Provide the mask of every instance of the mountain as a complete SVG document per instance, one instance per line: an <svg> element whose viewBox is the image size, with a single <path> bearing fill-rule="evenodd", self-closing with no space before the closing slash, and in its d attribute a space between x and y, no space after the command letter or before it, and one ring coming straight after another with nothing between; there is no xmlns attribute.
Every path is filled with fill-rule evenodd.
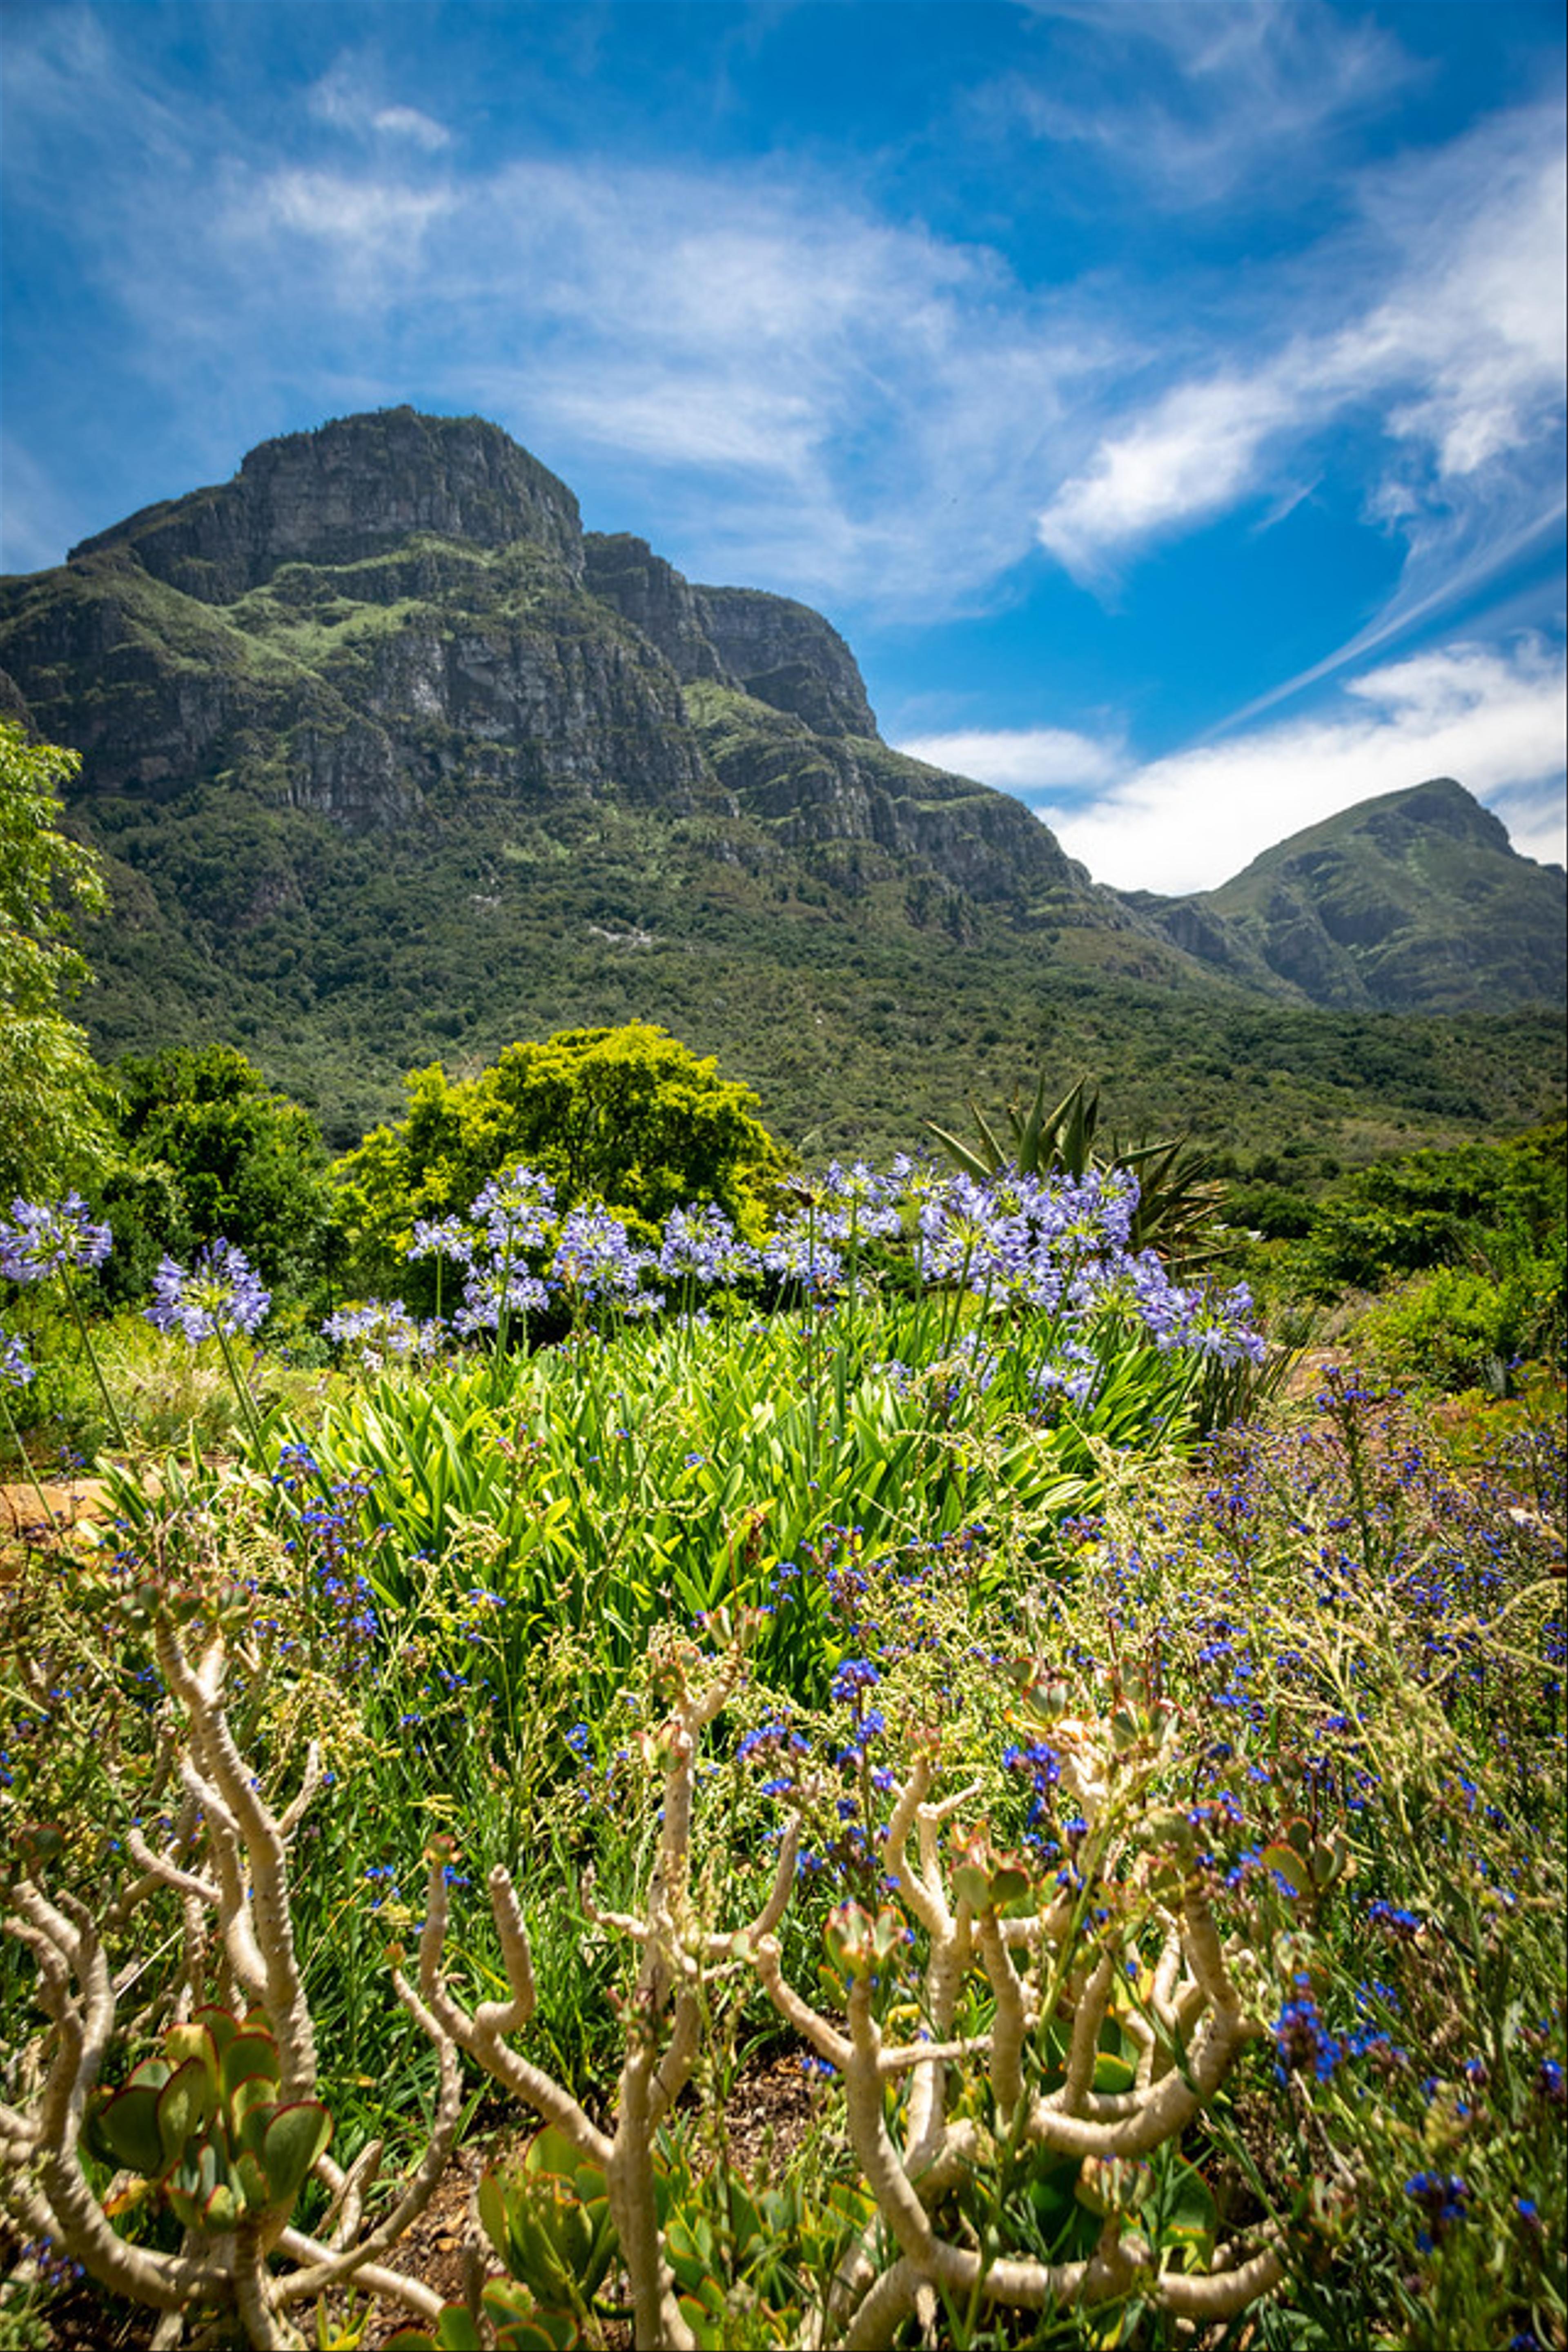
<svg viewBox="0 0 1568 2352"><path fill-rule="evenodd" d="M230 481L149 507L74 548L63 567L0 583L0 706L84 755L70 821L107 858L114 911L85 941L98 977L82 1012L105 1054L222 1034L245 1045L346 1140L396 1099L400 1071L436 1055L471 1068L518 1035L634 1017L656 1018L760 1087L795 1132L811 1123L845 1140L909 1139L920 1114L951 1114L963 1088L1002 1088L1049 1050L1072 1062L1116 1056L1154 1116L1185 1069L1188 1099L1239 1084L1213 1042L1250 1008L1472 1006L1495 1013L1561 992L1562 877L1528 865L1458 786L1435 787L1441 856L1417 804L1395 836L1342 820L1288 845L1219 892L1176 902L1100 888L1019 802L895 751L881 740L852 650L820 614L761 590L692 583L634 536L584 532L572 490L493 425L397 408L261 444ZM1399 1085L1485 1116L1469 1076L1435 1081L1432 1052L1412 1046ZM1347 929L1376 858L1374 898L1428 945Z"/></svg>
<svg viewBox="0 0 1568 2352"><path fill-rule="evenodd" d="M1440 778L1360 803L1273 846L1220 888L1178 900L1134 899L1173 941L1220 972L1258 986L1283 981L1318 1004L1442 1011L1483 1003L1564 1000L1564 872L1518 856L1500 822L1453 779Z"/></svg>

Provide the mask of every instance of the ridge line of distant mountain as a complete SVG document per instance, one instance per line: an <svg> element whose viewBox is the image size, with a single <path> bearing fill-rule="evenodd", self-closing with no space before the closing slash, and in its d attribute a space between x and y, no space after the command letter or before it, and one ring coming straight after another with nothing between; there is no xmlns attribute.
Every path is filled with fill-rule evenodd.
<svg viewBox="0 0 1568 2352"><path fill-rule="evenodd" d="M0 659L12 709L84 755L75 810L86 831L132 833L161 819L201 831L203 806L231 796L354 836L489 824L552 835L569 856L591 814L676 834L699 901L735 869L774 903L810 903L815 893L958 937L984 919L1049 943L1065 932L1118 940L1149 974L1334 1005L1429 1007L1563 1002L1568 887L1562 871L1517 856L1500 824L1453 779L1433 779L1368 802L1284 840L1216 890L1170 898L1098 887L1023 804L972 780L925 766L883 743L853 651L821 614L761 589L696 584L633 535L584 532L573 491L496 425L397 407L258 444L231 480L155 503L81 541L57 570L0 583Z"/></svg>

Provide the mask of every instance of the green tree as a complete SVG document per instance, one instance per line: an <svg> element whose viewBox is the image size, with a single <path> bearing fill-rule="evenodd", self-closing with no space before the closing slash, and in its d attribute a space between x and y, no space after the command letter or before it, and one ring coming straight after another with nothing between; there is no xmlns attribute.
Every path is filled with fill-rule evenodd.
<svg viewBox="0 0 1568 2352"><path fill-rule="evenodd" d="M564 1031L542 1043L514 1043L480 1076L453 1084L437 1065L410 1074L408 1115L399 1124L378 1127L337 1168L345 1188L345 1219L357 1234L359 1276L369 1283L387 1277L416 1220L463 1213L490 1177L525 1162L554 1181L562 1204L597 1199L647 1237L677 1204L718 1202L743 1231L760 1231L769 1191L784 1171L780 1149L757 1118L758 1100L746 1087L719 1079L713 1059L700 1059L660 1028L640 1022L616 1028Z"/></svg>
<svg viewBox="0 0 1568 2352"><path fill-rule="evenodd" d="M103 1108L104 1088L84 1031L60 1009L90 973L68 935L75 910L101 910L108 895L95 854L62 833L60 785L80 767L79 754L60 747L30 743L19 723L0 720L0 1205L20 1193L37 1197L92 1180L104 1164L110 1145Z"/></svg>
<svg viewBox="0 0 1568 2352"><path fill-rule="evenodd" d="M145 1287L160 1250L176 1255L222 1235L241 1247L272 1288L299 1297L310 1293L322 1277L335 1202L327 1151L308 1111L268 1087L265 1076L236 1048L218 1043L198 1050L174 1048L151 1057L125 1057L113 1069L121 1099L120 1128L126 1158L101 1190L118 1243L105 1273L127 1297Z"/></svg>

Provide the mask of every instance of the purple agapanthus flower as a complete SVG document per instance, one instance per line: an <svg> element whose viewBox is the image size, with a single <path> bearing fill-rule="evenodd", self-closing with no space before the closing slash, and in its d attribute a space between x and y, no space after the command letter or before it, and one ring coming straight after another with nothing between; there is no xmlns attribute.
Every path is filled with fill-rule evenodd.
<svg viewBox="0 0 1568 2352"><path fill-rule="evenodd" d="M693 1281L704 1286L731 1286L757 1269L760 1263L757 1252L737 1235L731 1223L716 1202L699 1210L693 1206L673 1209L666 1221L658 1263L660 1273L668 1279Z"/></svg>
<svg viewBox="0 0 1568 2352"><path fill-rule="evenodd" d="M215 1334L226 1337L255 1333L267 1314L271 1296L239 1247L220 1237L199 1251L189 1272L165 1255L153 1280L154 1303L144 1311L146 1318L165 1333L178 1328L192 1346Z"/></svg>
<svg viewBox="0 0 1568 2352"><path fill-rule="evenodd" d="M843 1242L898 1234L901 1225L896 1201L897 1184L879 1176L861 1160L847 1170L835 1160L827 1169L820 1183L821 1210L816 1228L826 1240Z"/></svg>
<svg viewBox="0 0 1568 2352"><path fill-rule="evenodd" d="M461 1264L468 1264L473 1255L477 1236L454 1215L439 1221L421 1220L416 1222L404 1254L410 1260L438 1256Z"/></svg>
<svg viewBox="0 0 1568 2352"><path fill-rule="evenodd" d="M0 1328L0 1385L20 1389L27 1385L35 1378L35 1369L28 1357L24 1342L19 1336L7 1334Z"/></svg>
<svg viewBox="0 0 1568 2352"><path fill-rule="evenodd" d="M773 1235L763 1255L767 1269L784 1277L792 1278L818 1290L833 1288L842 1278L843 1265L840 1255L814 1235L807 1219L799 1217L784 1224Z"/></svg>
<svg viewBox="0 0 1568 2352"><path fill-rule="evenodd" d="M444 1327L437 1323L416 1324L400 1298L385 1302L374 1299L357 1307L338 1310L321 1324L322 1335L340 1345L355 1350L367 1369L380 1371L389 1359L405 1360L414 1355L429 1356L437 1351Z"/></svg>
<svg viewBox="0 0 1568 2352"><path fill-rule="evenodd" d="M563 1220L551 1270L554 1280L580 1299L625 1301L637 1294L643 1272L655 1262L647 1254L632 1249L624 1223L601 1208L573 1209Z"/></svg>
<svg viewBox="0 0 1568 2352"><path fill-rule="evenodd" d="M72 1190L58 1203L33 1203L17 1197L12 1203L13 1223L0 1223L0 1275L17 1284L47 1279L68 1270L96 1268L109 1255L112 1234L107 1223L94 1223L81 1196Z"/></svg>
<svg viewBox="0 0 1568 2352"><path fill-rule="evenodd" d="M516 1265L509 1272L500 1269L472 1268L465 1280L465 1302L453 1318L455 1328L465 1337L485 1329L499 1329L503 1316L524 1316L547 1305L550 1293L545 1284L521 1265Z"/></svg>
<svg viewBox="0 0 1568 2352"><path fill-rule="evenodd" d="M521 1253L542 1242L547 1221L555 1204L555 1187L551 1181L522 1164L491 1180L474 1200L469 1213L475 1223L483 1226L492 1251L514 1265Z"/></svg>

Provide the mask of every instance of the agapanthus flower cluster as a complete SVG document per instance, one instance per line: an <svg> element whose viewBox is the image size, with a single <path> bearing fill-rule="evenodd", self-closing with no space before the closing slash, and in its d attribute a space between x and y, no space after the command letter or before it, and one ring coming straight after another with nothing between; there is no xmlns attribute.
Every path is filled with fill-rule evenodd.
<svg viewBox="0 0 1568 2352"><path fill-rule="evenodd" d="M340 1346L352 1349L369 1370L382 1370L389 1361L403 1361L416 1356L429 1357L438 1349L445 1328L432 1320L420 1325L408 1312L401 1299L387 1301L372 1300L355 1307L339 1309L321 1325L321 1334Z"/></svg>
<svg viewBox="0 0 1568 2352"><path fill-rule="evenodd" d="M167 1255L162 1259L153 1282L154 1303L143 1311L147 1319L165 1333L179 1330L192 1346L214 1335L227 1337L254 1334L267 1315L271 1297L240 1247L221 1237L199 1250L189 1271Z"/></svg>
<svg viewBox="0 0 1568 2352"><path fill-rule="evenodd" d="M513 1263L522 1253L542 1244L557 1198L552 1181L521 1163L503 1176L498 1176L486 1184L471 1204L470 1216L475 1224L483 1228L490 1252L496 1259Z"/></svg>
<svg viewBox="0 0 1568 2352"><path fill-rule="evenodd" d="M588 1303L625 1303L638 1294L643 1273L656 1262L650 1255L632 1248L624 1223L601 1208L581 1208L571 1210L563 1220L551 1267L552 1279L575 1299Z"/></svg>
<svg viewBox="0 0 1568 2352"><path fill-rule="evenodd" d="M845 1171L837 1161L831 1162L819 1182L816 1230L826 1240L854 1244L870 1238L896 1236L902 1227L899 1205L903 1188L898 1175L879 1176L862 1160Z"/></svg>
<svg viewBox="0 0 1568 2352"><path fill-rule="evenodd" d="M659 1272L667 1280L695 1283L704 1287L731 1287L760 1267L759 1253L738 1236L731 1221L716 1202L703 1208L675 1208L667 1217L657 1263Z"/></svg>
<svg viewBox="0 0 1568 2352"><path fill-rule="evenodd" d="M1140 1192L1130 1171L1112 1169L1043 1178L1008 1170L984 1182L965 1173L922 1187L916 1210L917 1257L922 1282L960 1285L993 1303L1082 1318L1113 1306L1132 1313L1162 1351L1180 1348L1231 1363L1262 1360L1265 1342L1250 1324L1254 1305L1244 1285L1220 1296L1175 1283L1153 1250L1132 1253L1128 1244ZM1064 1370L1061 1385L1070 1393L1083 1383L1078 1373Z"/></svg>
<svg viewBox="0 0 1568 2352"><path fill-rule="evenodd" d="M476 1235L455 1216L437 1221L421 1220L416 1222L403 1255L411 1261L430 1257L442 1257L459 1264L467 1264L472 1259L476 1240Z"/></svg>
<svg viewBox="0 0 1568 2352"><path fill-rule="evenodd" d="M464 1303L453 1317L454 1328L466 1337L484 1330L499 1330L503 1319L521 1318L547 1306L551 1295L546 1285L522 1264L510 1268L476 1265L470 1268L464 1284Z"/></svg>
<svg viewBox="0 0 1568 2352"><path fill-rule="evenodd" d="M529 1253L542 1244L554 1207L555 1189L552 1181L522 1164L486 1184L471 1205L470 1217L479 1231L468 1236L466 1257L457 1245L463 1231L453 1220L427 1231L439 1238L440 1252L465 1264L464 1303L454 1318L455 1329L466 1336L500 1328L514 1318L521 1319L548 1304L550 1289L529 1265Z"/></svg>
<svg viewBox="0 0 1568 2352"><path fill-rule="evenodd" d="M19 1336L8 1334L0 1328L0 1386L20 1389L27 1385L35 1377L35 1369L28 1357L24 1342Z"/></svg>
<svg viewBox="0 0 1568 2352"><path fill-rule="evenodd" d="M82 1197L72 1190L58 1203L34 1203L17 1197L12 1203L13 1223L0 1223L0 1276L19 1284L48 1279L62 1273L96 1268L109 1255L112 1234L108 1223L94 1222Z"/></svg>
<svg viewBox="0 0 1568 2352"><path fill-rule="evenodd" d="M763 1252L763 1263L770 1272L819 1294L836 1289L843 1279L843 1257L822 1238L810 1216L802 1213L776 1230Z"/></svg>

